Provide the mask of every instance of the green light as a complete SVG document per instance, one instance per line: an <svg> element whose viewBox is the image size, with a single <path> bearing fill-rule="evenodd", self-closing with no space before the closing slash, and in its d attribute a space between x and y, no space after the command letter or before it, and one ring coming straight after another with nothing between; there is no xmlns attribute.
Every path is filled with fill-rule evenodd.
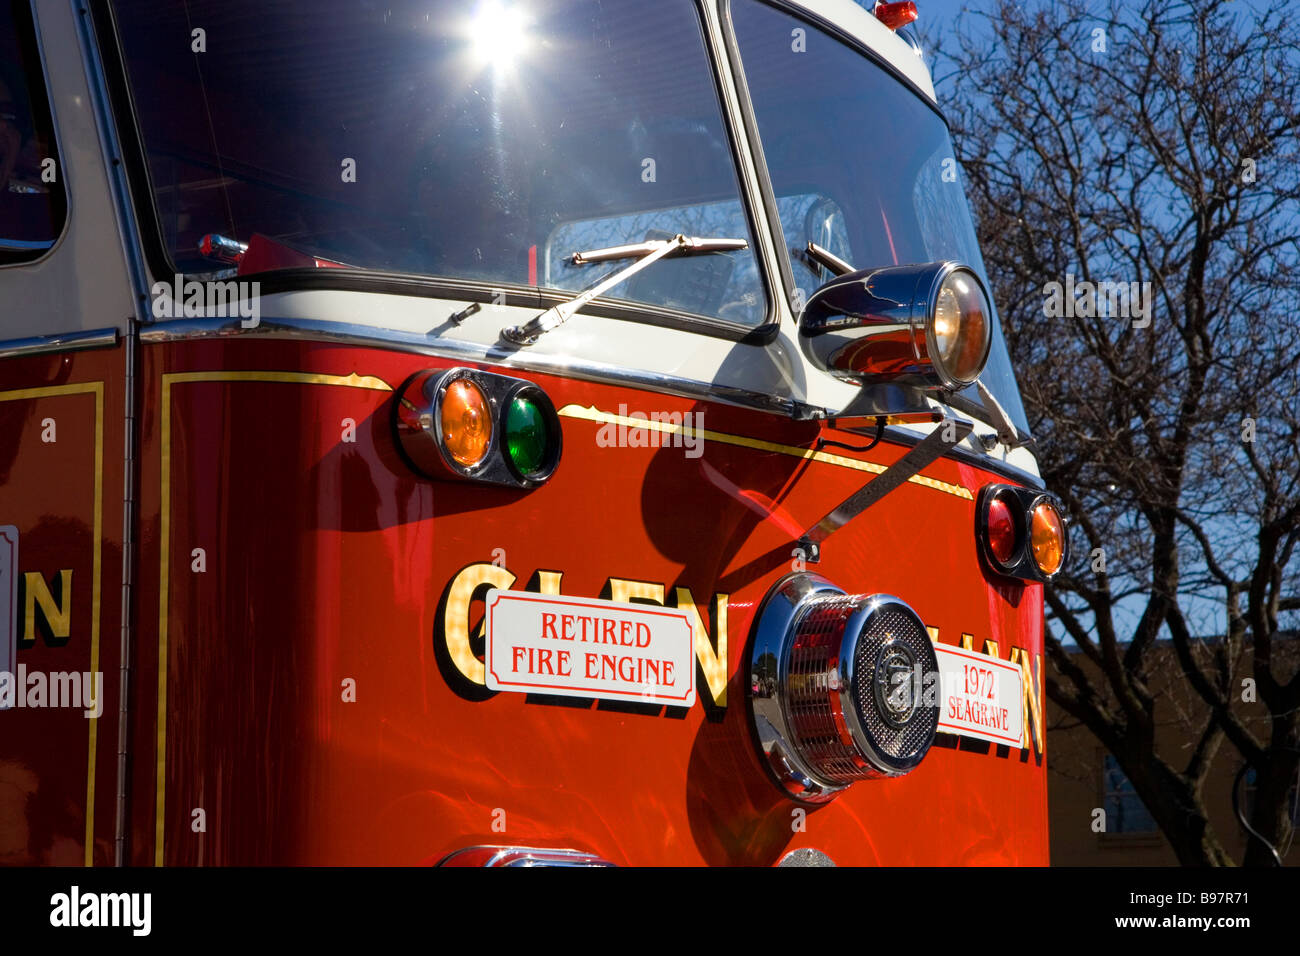
<svg viewBox="0 0 1300 956"><path fill-rule="evenodd" d="M520 475L527 477L537 473L545 464L549 437L547 423L543 413L532 400L524 396L516 396L508 407L505 420L505 436L506 448L511 461Z"/></svg>

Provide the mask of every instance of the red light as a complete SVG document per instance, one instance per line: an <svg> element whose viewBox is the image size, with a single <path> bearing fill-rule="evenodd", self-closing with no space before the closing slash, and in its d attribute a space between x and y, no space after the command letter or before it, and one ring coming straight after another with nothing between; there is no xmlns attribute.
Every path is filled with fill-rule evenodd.
<svg viewBox="0 0 1300 956"><path fill-rule="evenodd" d="M891 30L895 30L917 20L918 14L915 3L910 0L903 2L878 3L873 11L876 17Z"/></svg>
<svg viewBox="0 0 1300 956"><path fill-rule="evenodd" d="M1010 505L1001 498L994 498L989 502L987 528L989 548L995 559L1004 566L1010 562L1015 552L1017 543L1017 532L1015 519Z"/></svg>

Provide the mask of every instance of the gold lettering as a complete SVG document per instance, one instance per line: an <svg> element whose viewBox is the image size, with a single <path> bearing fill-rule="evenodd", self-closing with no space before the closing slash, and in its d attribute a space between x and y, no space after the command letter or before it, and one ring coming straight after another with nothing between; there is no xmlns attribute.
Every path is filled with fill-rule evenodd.
<svg viewBox="0 0 1300 956"><path fill-rule="evenodd" d="M693 621L696 656L705 678L707 688L716 707L725 707L727 703L728 664L727 641L727 607L729 595L720 593L715 595L714 620L717 647L715 651L704 622L700 615L691 591L687 588L677 587L675 591L676 606L691 613Z"/></svg>
<svg viewBox="0 0 1300 956"><path fill-rule="evenodd" d="M557 596L561 594L561 583L564 572L544 570L538 570L536 574L537 578L537 593Z"/></svg>
<svg viewBox="0 0 1300 956"><path fill-rule="evenodd" d="M500 589L508 589L517 577L503 567L490 563L478 563L466 567L457 575L448 591L444 615L444 636L448 653L453 664L467 680L480 685L485 685L485 665L474 653L470 644L469 611L475 592L486 585Z"/></svg>
<svg viewBox="0 0 1300 956"><path fill-rule="evenodd" d="M41 572L26 572L22 577L23 589L24 625L21 642L25 646L31 646L35 641L38 628L49 646L62 646L67 643L70 633L72 569L63 569L58 572L59 596L57 603ZM37 620L36 610L38 606L43 620Z"/></svg>
<svg viewBox="0 0 1300 956"><path fill-rule="evenodd" d="M1031 669L1030 656L1024 648L1012 647L1009 652L1009 661L1020 666L1022 673L1022 749L1029 749L1031 745L1038 754L1043 754L1045 745L1042 674L1042 655L1036 655ZM999 642L986 639L983 646L985 654L995 659L1001 659ZM960 638L960 647L973 652L974 638L973 634L963 633ZM932 643L939 644L939 628L926 626Z"/></svg>
<svg viewBox="0 0 1300 956"><path fill-rule="evenodd" d="M660 605L664 605L665 593L664 585L650 582L612 578L608 580L610 595L610 600L622 603L630 603L634 598L649 600Z"/></svg>
<svg viewBox="0 0 1300 956"><path fill-rule="evenodd" d="M727 703L728 662L727 649L727 606L729 594L715 594L714 627L717 640L716 652L705 624L696 606L695 600L689 588L677 587L675 591L675 606L691 614L695 643L695 655L705 678L706 685L715 706L724 708ZM666 596L663 584L641 581L609 578L610 600L627 603L634 598L649 600L662 605Z"/></svg>
<svg viewBox="0 0 1300 956"><path fill-rule="evenodd" d="M1034 666L1037 672L1036 681L1031 670L1030 656L1024 648L1013 647L1010 652L1011 663L1018 663L1022 671L1023 694L1022 715L1023 733L1021 749L1030 749L1031 723L1034 748L1040 755L1044 753L1045 738L1044 733L1042 670L1042 655L1035 655Z"/></svg>

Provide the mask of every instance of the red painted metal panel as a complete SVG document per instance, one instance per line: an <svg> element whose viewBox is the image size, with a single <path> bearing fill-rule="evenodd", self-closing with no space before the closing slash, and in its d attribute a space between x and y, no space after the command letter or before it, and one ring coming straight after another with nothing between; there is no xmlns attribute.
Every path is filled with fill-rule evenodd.
<svg viewBox="0 0 1300 956"><path fill-rule="evenodd" d="M412 373L447 362L382 350L285 341L245 340L146 347L139 652L131 810L134 863L420 863L477 843L575 847L623 864L772 863L797 846L817 847L840 863L1047 863L1046 767L1039 753L942 737L917 771L903 778L862 782L803 820L765 775L751 738L745 695L745 645L757 607L770 587L791 569L795 536L872 476L860 463L889 464L905 450L885 443L863 454L831 447L821 459L802 458L821 427L746 410L546 375L512 372L543 387L563 414L564 458L549 484L531 492L422 479L396 455L390 422L394 392ZM702 676L699 704L687 710L490 692L464 678L448 646L445 623L450 584L465 567L495 561L523 588L541 571L562 572L561 593L605 597L612 577L689 590L715 644L714 595L726 594L726 705L717 707ZM827 541L818 572L850 591L890 592L909 602L946 643L994 641L1005 659L1014 646L1041 662L1043 617L1040 587L986 580L975 554L973 497L982 483L1004 479L943 459L924 471L940 484L907 483ZM672 447L603 447L587 408L618 415L700 411L709 437L699 458ZM162 853L154 841L160 781L164 808ZM157 662L166 653L165 703L159 711ZM165 739L161 774L156 760L159 716ZM469 615L476 629L482 614L481 591Z"/></svg>
<svg viewBox="0 0 1300 956"><path fill-rule="evenodd" d="M0 864L105 865L113 860L119 666L122 539L123 354L120 348L9 359L0 364L0 524L16 527L19 540L16 662L11 687L23 696L23 705L0 710ZM97 698L84 675L101 674Z"/></svg>

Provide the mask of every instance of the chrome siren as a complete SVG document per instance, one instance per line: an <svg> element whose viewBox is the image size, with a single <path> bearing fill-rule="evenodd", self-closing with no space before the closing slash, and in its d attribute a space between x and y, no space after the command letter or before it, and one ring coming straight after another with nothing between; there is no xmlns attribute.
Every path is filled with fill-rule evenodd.
<svg viewBox="0 0 1300 956"><path fill-rule="evenodd" d="M859 779L902 775L917 767L934 741L939 715L938 660L924 625L911 607L891 594L850 595L814 573L801 573L788 576L768 595L760 612L750 663L751 709L758 743L777 782L792 798L811 803L823 802Z"/></svg>

